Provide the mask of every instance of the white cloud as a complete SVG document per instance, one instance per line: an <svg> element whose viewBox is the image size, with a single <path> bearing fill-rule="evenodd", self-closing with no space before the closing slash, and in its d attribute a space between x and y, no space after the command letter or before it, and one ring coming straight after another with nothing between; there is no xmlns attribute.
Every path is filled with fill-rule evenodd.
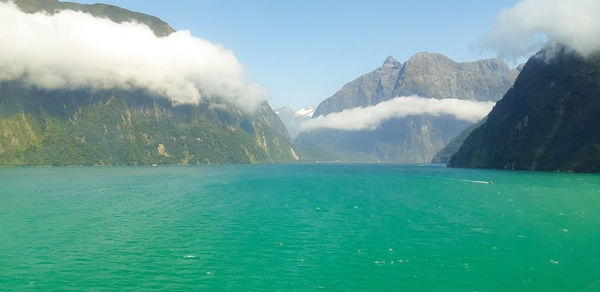
<svg viewBox="0 0 600 292"><path fill-rule="evenodd" d="M548 41L566 45L585 56L596 50L600 49L600 1L596 0L523 0L511 8L503 11L497 16L493 29L483 41L483 45L496 51L501 58L517 58L529 55L540 48Z"/></svg>
<svg viewBox="0 0 600 292"><path fill-rule="evenodd" d="M494 106L495 102L481 102L451 98L444 99L426 98L415 96L397 97L388 101L382 102L376 105L367 107L360 107L344 110L344 111L314 118L304 123L301 127L301 131L308 131L323 128L352 131L361 130L373 130L386 121L393 118L402 118L407 116L422 115L440 116L441 115L451 115L460 120L475 122L486 116Z"/></svg>
<svg viewBox="0 0 600 292"><path fill-rule="evenodd" d="M0 3L0 81L22 79L29 85L47 89L73 89L90 88L98 90L113 88L141 88L169 98L178 104L196 104L203 100L220 98L243 109L252 109L265 100L266 91L259 86L247 83L244 77L244 69L232 52L202 39L192 36L189 31L179 31L160 39L145 25L132 22L119 24L109 20L74 11L62 11L53 15L41 13L33 14L22 13L13 3Z"/></svg>

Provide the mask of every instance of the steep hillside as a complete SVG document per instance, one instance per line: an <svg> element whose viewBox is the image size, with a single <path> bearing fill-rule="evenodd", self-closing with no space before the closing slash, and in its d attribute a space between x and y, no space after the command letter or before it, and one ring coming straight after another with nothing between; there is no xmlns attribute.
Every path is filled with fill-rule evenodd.
<svg viewBox="0 0 600 292"><path fill-rule="evenodd" d="M231 98L227 99L217 96L201 99L199 103L177 103L163 95L130 85L112 88L106 84L94 87L51 86L47 88L29 82L27 71L10 80L5 77L0 83L0 165L118 165L163 163L176 164L221 163L250 163L298 160L285 127L266 101L255 112L232 105ZM16 4L23 10L29 13L44 11L51 14L66 9L81 11L99 17L106 17L116 22L135 21L150 26L156 36L166 36L174 31L169 25L155 17L104 4L87 5L49 0L17 0ZM222 85L203 84L208 87ZM45 77L51 78L53 74L49 73ZM118 70L129 70L124 66ZM44 72L54 72L50 68Z"/></svg>
<svg viewBox="0 0 600 292"><path fill-rule="evenodd" d="M445 147L435 154L430 163L448 163L452 157L452 156L456 154L466 139L473 131L484 123L486 119L484 119L468 127L464 130L457 136L448 143Z"/></svg>
<svg viewBox="0 0 600 292"><path fill-rule="evenodd" d="M452 157L449 165L453 167L465 167L533 170L595 172L600 172L600 93L600 52L586 58L564 47L551 46L544 49L531 58L527 63L512 89L498 102L485 123L470 134L456 155Z"/></svg>
<svg viewBox="0 0 600 292"><path fill-rule="evenodd" d="M117 165L167 163L172 164L222 163L250 163L296 160L285 127L266 102L256 114L248 115L232 108L213 107L209 104L175 106L167 99L151 96L141 91L136 92L116 90L102 92L78 91L44 91L25 88L17 82L4 82L0 87L0 165Z"/></svg>

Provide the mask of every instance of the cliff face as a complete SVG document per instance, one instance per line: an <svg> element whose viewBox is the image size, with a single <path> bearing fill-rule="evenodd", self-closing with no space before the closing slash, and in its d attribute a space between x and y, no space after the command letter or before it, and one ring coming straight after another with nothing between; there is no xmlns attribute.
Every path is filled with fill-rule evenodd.
<svg viewBox="0 0 600 292"><path fill-rule="evenodd" d="M413 56L403 64L392 57L388 57L382 66L371 72L362 76L347 84L332 96L321 103L315 112L315 117L356 107L374 105L398 96L408 96L415 95L432 98L456 98L481 101L498 101L512 85L519 73L518 69L510 69L506 63L497 59L492 59L461 63L455 62L442 54L422 52Z"/></svg>
<svg viewBox="0 0 600 292"><path fill-rule="evenodd" d="M399 96L409 96L416 95L426 98L456 98L477 101L497 101L512 85L519 71L508 67L503 61L494 59L463 63L455 62L443 55L423 52L415 55L403 64L392 57L388 57L379 68L348 83L332 96L321 103L315 112L314 117L322 116L352 108L372 106ZM319 129L301 133L294 141L299 145L320 149L319 159L325 159L323 153L330 153L328 157L333 160L351 160L429 163L433 156L471 124L449 116L416 115L388 120L375 130L350 131Z"/></svg>
<svg viewBox="0 0 600 292"><path fill-rule="evenodd" d="M456 155L452 157L449 165L453 167L468 167L531 170L600 172L600 93L600 54L596 53L588 57L584 57L563 47L548 47L539 52L528 61L513 87L497 104L488 117L487 121L469 135Z"/></svg>
<svg viewBox="0 0 600 292"><path fill-rule="evenodd" d="M146 90L137 89L75 90L59 89L45 90L26 84L21 80L0 81L0 165L117 165L167 163L172 164L223 163L249 163L299 160L284 125L266 102L256 112L248 113L216 98L194 105L176 105L164 97L153 95ZM170 26L156 17L134 12L113 6L100 4L88 5L50 0L17 0L16 4L23 10L29 13L44 11L50 13L64 9L75 10L110 19L116 22L132 21L147 24L157 36L165 36L174 31Z"/></svg>

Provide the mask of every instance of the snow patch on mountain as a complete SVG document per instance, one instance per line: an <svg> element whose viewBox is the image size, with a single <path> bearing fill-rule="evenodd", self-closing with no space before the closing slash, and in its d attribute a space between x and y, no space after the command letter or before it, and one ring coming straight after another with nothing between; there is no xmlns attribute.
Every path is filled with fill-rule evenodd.
<svg viewBox="0 0 600 292"><path fill-rule="evenodd" d="M295 116L300 117L305 117L312 118L316 109L316 107L314 106L307 106L300 109L295 112Z"/></svg>

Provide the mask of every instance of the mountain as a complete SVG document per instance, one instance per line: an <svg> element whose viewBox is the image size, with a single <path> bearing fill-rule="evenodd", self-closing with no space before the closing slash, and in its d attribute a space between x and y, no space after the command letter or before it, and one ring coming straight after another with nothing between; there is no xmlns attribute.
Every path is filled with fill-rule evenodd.
<svg viewBox="0 0 600 292"><path fill-rule="evenodd" d="M311 106L307 106L295 111L288 107L283 107L274 109L286 127L291 138L295 138L299 134L301 125L312 117L317 107Z"/></svg>
<svg viewBox="0 0 600 292"><path fill-rule="evenodd" d="M477 128L485 122L486 118L485 118L480 121L468 127L464 130L457 136L453 139L443 148L439 152L435 154L430 163L442 163L447 164L450 160L459 150L461 146L469 135Z"/></svg>
<svg viewBox="0 0 600 292"><path fill-rule="evenodd" d="M348 131L331 129L314 130L310 132L303 132L294 140L297 145L316 148L322 153L317 160L358 161L373 161L418 163L429 162L434 154L456 136L463 129L469 126L469 122L457 120L449 116L436 117L424 115L417 115L403 118L392 119L382 124L375 130Z"/></svg>
<svg viewBox="0 0 600 292"><path fill-rule="evenodd" d="M416 96L439 99L455 98L479 102L495 102L511 87L519 71L508 67L503 61L496 59L459 63L441 54L422 52L416 54L403 63L389 56L380 67L348 83L332 96L323 101L316 109L313 119L351 109L371 107L401 96ZM322 128L302 132L294 140L296 144L306 147L318 148L320 153L328 153L331 160L387 161L392 162L429 162L433 156L472 123L449 115L438 115L416 114L403 117L388 119L375 129L352 131Z"/></svg>
<svg viewBox="0 0 600 292"><path fill-rule="evenodd" d="M490 113L486 122L472 132L466 139L457 154L452 157L448 166L459 167L559 171L600 172L600 94L600 52L585 57L563 46L553 45L543 49L528 60L514 86L497 104Z"/></svg>
<svg viewBox="0 0 600 292"><path fill-rule="evenodd" d="M318 107L314 115L316 117L356 107L370 106L395 97L416 95L424 97L443 98L457 98L481 101L498 101L512 85L519 72L515 69L510 69L507 64L498 59L492 59L461 63L455 62L442 54L422 52L416 54L403 64L390 55L379 68L348 83L332 96L322 102Z"/></svg>
<svg viewBox="0 0 600 292"><path fill-rule="evenodd" d="M120 23L134 20L137 22L148 25L157 36L166 36L176 31L171 26L157 17L135 12L112 5L98 4L89 5L70 2L60 2L57 0L0 0L3 2L13 1L23 12L29 13L44 12L52 14L57 11L64 10L70 10L84 12L99 17L105 17L115 22Z"/></svg>
<svg viewBox="0 0 600 292"><path fill-rule="evenodd" d="M127 165L150 164L252 163L298 160L285 126L266 101L254 112L243 111L225 101L219 102L217 97L194 105L177 103L143 89L45 89L32 86L20 79L0 81L0 165L20 166L24 165ZM100 4L90 5L44 0L17 0L16 4L29 13L44 11L51 13L63 9L77 10L108 18L116 22L133 21L148 24L157 36L164 36L174 31L170 26L155 17L133 12L113 6Z"/></svg>
<svg viewBox="0 0 600 292"><path fill-rule="evenodd" d="M312 118L316 110L316 107L314 106L306 106L300 109L295 112L295 116L302 117Z"/></svg>

